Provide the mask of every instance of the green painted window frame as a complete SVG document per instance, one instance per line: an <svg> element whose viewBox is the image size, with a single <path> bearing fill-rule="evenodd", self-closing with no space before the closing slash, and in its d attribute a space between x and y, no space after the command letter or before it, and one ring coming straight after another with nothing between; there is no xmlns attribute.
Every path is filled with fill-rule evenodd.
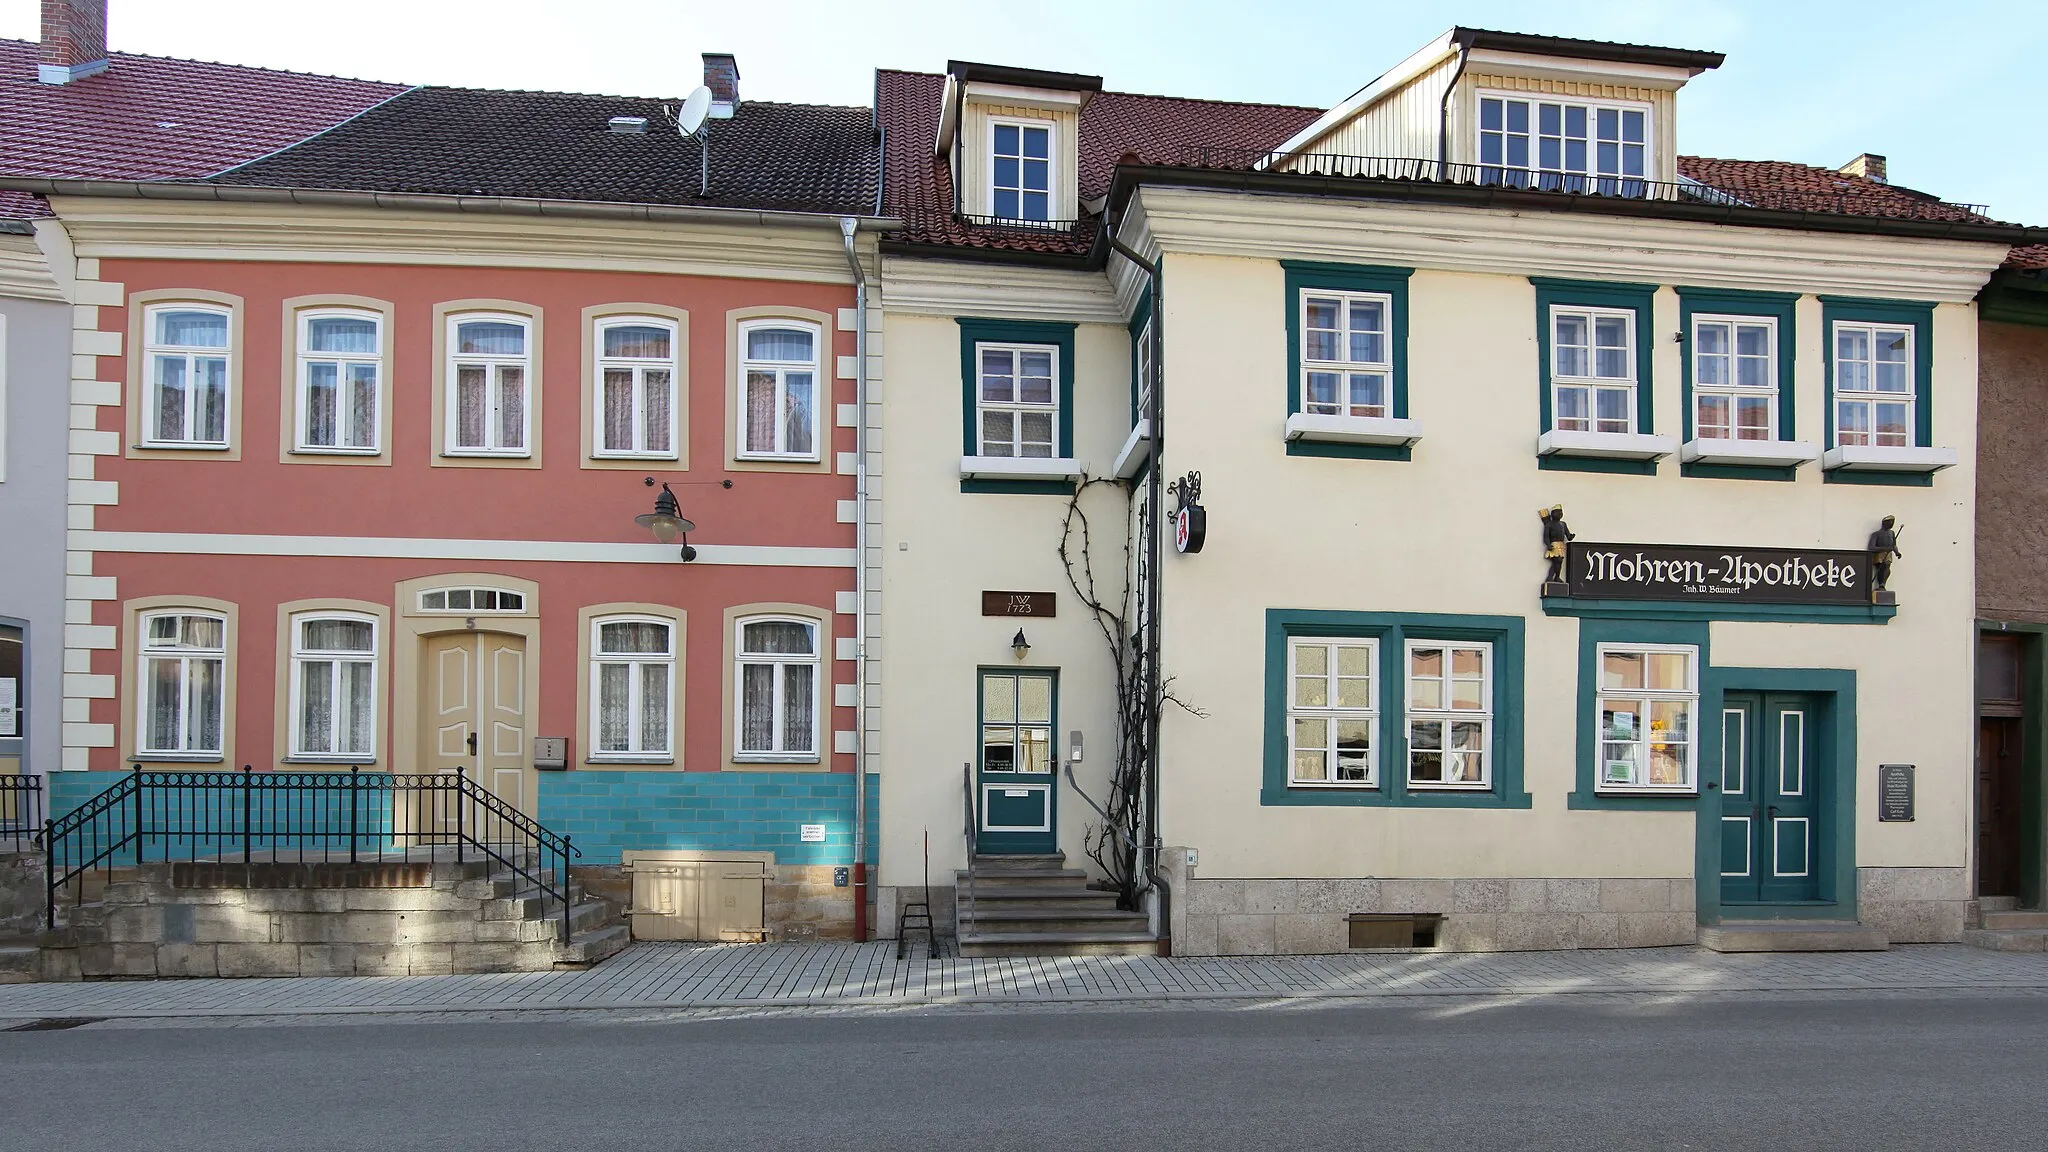
<svg viewBox="0 0 2048 1152"><path fill-rule="evenodd" d="M1796 321L1797 294L1721 289L1679 287L1681 348L1682 443L1694 440L1696 409L1694 402L1695 366L1694 319L1701 315L1750 316L1775 320L1778 384L1778 441L1796 441L1795 401ZM1794 481L1798 466L1681 463L1681 476L1707 478Z"/></svg>
<svg viewBox="0 0 2048 1152"><path fill-rule="evenodd" d="M1705 764L1709 764L1705 726L1697 717L1707 715L1706 688L1711 661L1709 651L1710 629L1706 620L1630 619L1583 619L1579 626L1578 677L1575 698L1575 789L1567 798L1568 810L1680 811L1692 807L1704 791ZM1660 794L1600 792L1597 785L1599 676L1598 653L1601 645L1682 645L1696 648L1695 681L1700 689L1694 736L1695 791Z"/></svg>
<svg viewBox="0 0 2048 1152"><path fill-rule="evenodd" d="M1518 616L1383 613L1324 610L1268 609L1266 615L1264 758L1260 806L1303 806L1529 809L1534 801L1524 788L1524 685L1525 619ZM1380 780L1378 788L1289 788L1287 747L1288 647L1293 637L1365 638L1379 641L1378 693L1380 703L1376 755ZM1484 642L1492 645L1493 672L1491 788L1485 791L1412 789L1407 785L1406 656L1408 640Z"/></svg>
<svg viewBox="0 0 2048 1152"><path fill-rule="evenodd" d="M1151 290L1148 286L1140 296L1127 327L1131 342L1130 363L1130 407L1132 427L1146 417L1140 410L1140 400L1139 351L1140 339L1152 317L1153 303Z"/></svg>
<svg viewBox="0 0 2048 1152"><path fill-rule="evenodd" d="M1077 324L1069 322L1029 321L960 317L956 319L961 335L963 457L979 456L977 417L979 384L976 348L979 343L1040 344L1057 348L1059 413L1057 424L1057 455L1069 459L1073 453L1074 360ZM962 493L1072 494L1074 483L1063 480L993 480L961 478Z"/></svg>
<svg viewBox="0 0 2048 1152"><path fill-rule="evenodd" d="M1636 318L1634 327L1636 364L1635 433L1650 435L1655 427L1653 397L1654 298L1658 286L1650 284L1572 280L1530 277L1536 296L1536 317L1539 358L1539 434L1553 431L1553 327L1551 315L1552 307L1588 307L1633 310ZM1536 464L1543 470L1639 475L1656 475L1657 462L1539 455Z"/></svg>
<svg viewBox="0 0 2048 1152"><path fill-rule="evenodd" d="M1391 411L1394 419L1407 419L1409 414L1408 349L1409 317L1408 284L1414 270L1405 267L1282 260L1285 286L1285 319L1288 353L1285 418L1301 411L1301 385L1303 369L1301 307L1302 293L1315 290L1383 294L1390 298L1388 339L1391 370ZM1409 461L1413 450L1410 445L1380 445L1287 441L1284 448L1288 456Z"/></svg>
<svg viewBox="0 0 2048 1152"><path fill-rule="evenodd" d="M1914 447L1932 447L1933 302L1830 296L1821 296L1824 376L1824 451L1836 448L1835 376L1836 368L1835 324L1840 322L1908 325L1914 329ZM1836 470L1823 472L1824 482L1867 485L1929 487L1934 483L1932 473L1895 473Z"/></svg>

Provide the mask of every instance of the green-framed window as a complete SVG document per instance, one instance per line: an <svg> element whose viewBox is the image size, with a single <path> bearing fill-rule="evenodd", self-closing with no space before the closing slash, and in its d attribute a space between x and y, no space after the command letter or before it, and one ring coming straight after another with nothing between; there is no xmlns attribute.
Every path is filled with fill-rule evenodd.
<svg viewBox="0 0 2048 1152"><path fill-rule="evenodd" d="M1523 789L1522 736L1524 619L1515 617L1272 609L1266 613L1266 722L1261 804L1268 806L1322 805L1528 808L1532 800Z"/></svg>
<svg viewBox="0 0 2048 1152"><path fill-rule="evenodd" d="M963 457L1069 459L1073 453L1075 323L959 318L962 375ZM962 492L1072 492L1071 480L962 479Z"/></svg>
<svg viewBox="0 0 2048 1152"><path fill-rule="evenodd" d="M1826 412L1825 446L1932 447L1933 304L1922 302L1822 296L1823 315ZM1932 485L1932 475L1835 471L1826 474L1827 481L1922 486Z"/></svg>
<svg viewBox="0 0 2048 1152"><path fill-rule="evenodd" d="M1652 360L1654 285L1530 278L1536 291L1540 392L1540 432L1564 431L1650 435L1654 428ZM1537 460L1541 469L1654 475L1656 462L1544 455Z"/></svg>
<svg viewBox="0 0 2048 1152"><path fill-rule="evenodd" d="M1706 762L1710 733L1703 730L1702 693L1709 669L1709 624L1703 620L1638 620L1582 619L1579 624L1575 790L1567 800L1572 809L1687 810L1699 795L1699 765Z"/></svg>
<svg viewBox="0 0 2048 1152"><path fill-rule="evenodd" d="M1679 287L1682 347L1682 440L1719 439L1789 442L1797 439L1795 402L1796 294ZM1681 466L1684 476L1787 480L1794 478L1794 466L1693 463Z"/></svg>
<svg viewBox="0 0 2048 1152"><path fill-rule="evenodd" d="M1403 419L1409 417L1408 336L1408 284L1412 268L1283 260L1288 351L1287 414ZM1291 456L1408 460L1412 453L1408 445L1289 440L1285 449Z"/></svg>

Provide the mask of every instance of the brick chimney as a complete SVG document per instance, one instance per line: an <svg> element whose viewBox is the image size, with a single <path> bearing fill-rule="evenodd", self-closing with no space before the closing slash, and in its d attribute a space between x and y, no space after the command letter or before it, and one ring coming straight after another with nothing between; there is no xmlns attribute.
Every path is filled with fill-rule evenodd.
<svg viewBox="0 0 2048 1152"><path fill-rule="evenodd" d="M1887 183L1886 156L1866 153L1858 156L1838 169L1842 173L1863 177L1880 184Z"/></svg>
<svg viewBox="0 0 2048 1152"><path fill-rule="evenodd" d="M739 73L734 55L719 53L703 53L703 85L712 91L711 117L723 119L731 117L740 105Z"/></svg>
<svg viewBox="0 0 2048 1152"><path fill-rule="evenodd" d="M88 77L106 69L109 62L106 42L107 0L42 0L38 79L45 84L63 84Z"/></svg>

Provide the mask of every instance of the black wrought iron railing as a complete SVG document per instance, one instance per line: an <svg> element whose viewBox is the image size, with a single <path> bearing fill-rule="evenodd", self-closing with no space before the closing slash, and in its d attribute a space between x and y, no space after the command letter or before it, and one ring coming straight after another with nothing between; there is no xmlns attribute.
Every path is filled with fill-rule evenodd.
<svg viewBox="0 0 2048 1152"><path fill-rule="evenodd" d="M77 900L87 873L152 863L203 862L244 865L486 861L512 873L527 891L539 894L543 919L559 914L563 942L571 935L569 863L581 855L569 837L552 832L463 773L399 774L377 771L257 772L247 765L239 772L134 771L81 806L46 824L43 839L47 859L48 923L54 928L59 894L68 884Z"/></svg>
<svg viewBox="0 0 2048 1152"><path fill-rule="evenodd" d="M42 777L26 775L0 775L0 852L23 853L37 848L43 827L45 793Z"/></svg>

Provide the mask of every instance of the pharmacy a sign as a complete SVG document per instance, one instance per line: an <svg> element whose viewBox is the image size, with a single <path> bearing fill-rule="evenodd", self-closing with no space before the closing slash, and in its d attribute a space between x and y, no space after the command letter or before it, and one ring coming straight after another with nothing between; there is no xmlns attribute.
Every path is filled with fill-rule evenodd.
<svg viewBox="0 0 2048 1152"><path fill-rule="evenodd" d="M1569 595L1575 598L1811 605L1870 605L1872 556L1857 551L1572 542L1568 547L1566 571Z"/></svg>

